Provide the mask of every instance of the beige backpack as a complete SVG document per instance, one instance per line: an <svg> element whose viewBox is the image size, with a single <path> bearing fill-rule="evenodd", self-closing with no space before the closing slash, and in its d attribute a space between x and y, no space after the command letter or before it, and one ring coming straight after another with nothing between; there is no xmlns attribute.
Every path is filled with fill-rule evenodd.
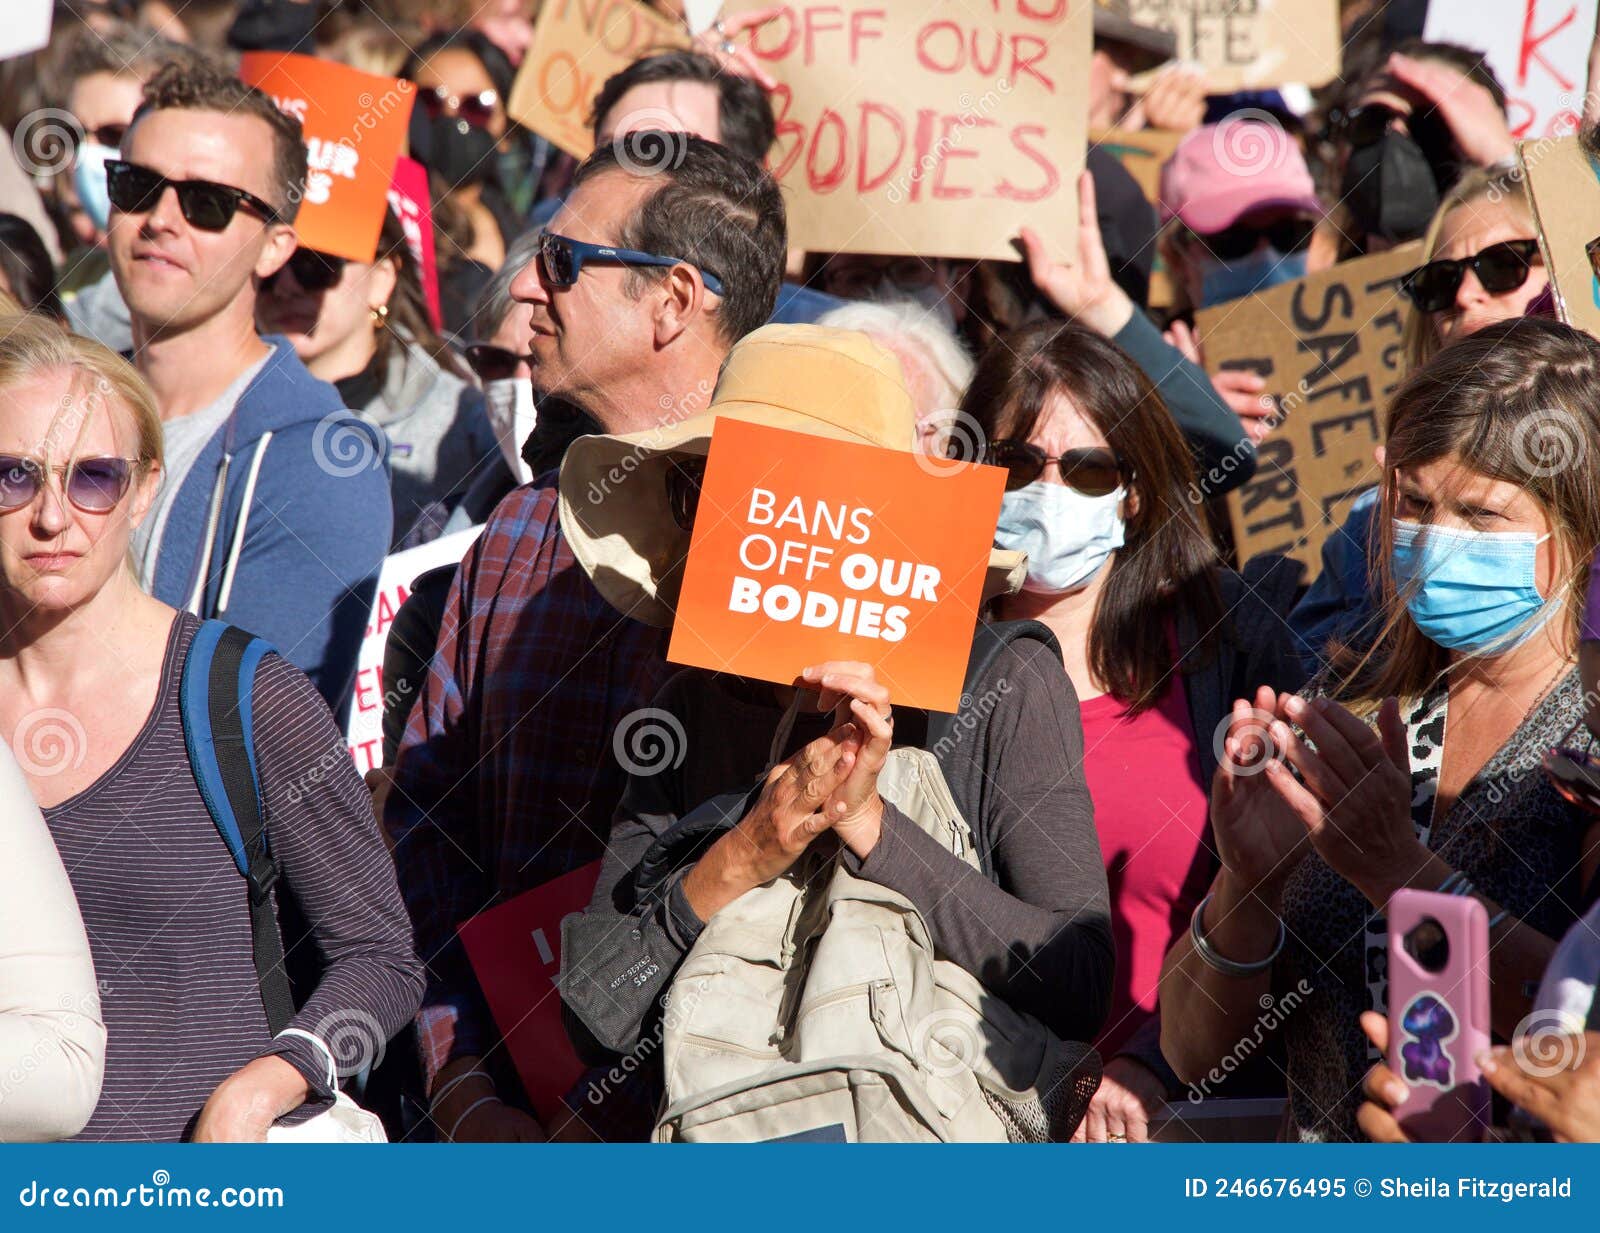
<svg viewBox="0 0 1600 1233"><path fill-rule="evenodd" d="M936 954L924 918L904 895L849 873L826 835L785 875L748 893L716 914L682 963L668 992L663 1019L665 1098L654 1136L657 1141L1062 1141L1071 1136L1100 1081L1100 1059L1090 1046L1060 1040L1037 1019L1007 1006L958 965ZM965 862L979 868L971 832L957 809L936 758L922 748L893 749L878 782L881 795ZM773 745L779 751L791 725L785 723Z"/></svg>

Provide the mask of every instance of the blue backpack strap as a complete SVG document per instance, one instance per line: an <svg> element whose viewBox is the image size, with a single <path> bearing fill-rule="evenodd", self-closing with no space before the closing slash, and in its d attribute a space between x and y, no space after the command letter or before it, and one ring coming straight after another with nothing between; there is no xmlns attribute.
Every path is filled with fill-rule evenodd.
<svg viewBox="0 0 1600 1233"><path fill-rule="evenodd" d="M294 1008L272 894L279 872L269 850L253 743L253 689L256 671L263 657L273 649L266 642L222 621L203 621L191 642L180 683L180 711L191 770L213 821L248 888L254 964L270 1031L275 1035L293 1019Z"/></svg>

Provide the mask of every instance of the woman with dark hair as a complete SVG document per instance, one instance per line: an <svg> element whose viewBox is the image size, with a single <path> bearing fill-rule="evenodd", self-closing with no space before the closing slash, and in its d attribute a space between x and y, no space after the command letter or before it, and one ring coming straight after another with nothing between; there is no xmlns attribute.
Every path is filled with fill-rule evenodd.
<svg viewBox="0 0 1600 1233"><path fill-rule="evenodd" d="M13 214L0 213L0 291L13 297L24 310L45 312L58 320L64 320L64 313L55 288L56 272L43 241L27 221Z"/></svg>
<svg viewBox="0 0 1600 1233"><path fill-rule="evenodd" d="M1165 966L1160 995L1177 1029L1163 1033L1167 1055L1185 1078L1202 1076L1257 1026L1264 999L1298 991L1294 1012L1285 1019L1292 1134L1307 1140L1354 1138L1361 1082L1372 1058L1358 1016L1388 1011L1386 906L1399 888L1476 896L1488 911L1491 1031L1509 1041L1531 1009L1530 995L1600 865L1600 826L1562 798L1540 770L1541 757L1583 718L1584 696L1575 661L1588 572L1600 535L1600 341L1553 321L1525 318L1497 323L1453 343L1401 384L1389 409L1378 532L1382 622L1372 649L1337 651L1320 690L1285 695L1258 681L1239 693L1212 794L1211 816L1224 864Z"/></svg>
<svg viewBox="0 0 1600 1233"><path fill-rule="evenodd" d="M1162 958L1216 868L1208 847L1206 786L1216 762L1213 737L1242 681L1297 684L1280 617L1293 598L1280 574L1246 582L1220 565L1192 497L1195 481L1193 454L1149 380L1129 356L1099 334L1076 325L1043 322L1006 335L983 358L961 406L987 440L987 459L1009 472L996 543L1028 554L1028 579L1020 593L1000 600L998 618L1040 620L1055 632L1082 711L1086 772L1111 891L1119 964L1110 1017L1096 1044L1110 1060L1082 1131L1090 1139L1143 1139L1149 1118L1176 1086L1161 1056L1156 992Z"/></svg>
<svg viewBox="0 0 1600 1233"><path fill-rule="evenodd" d="M386 212L374 261L352 262L302 246L278 272L262 282L257 302L257 324L261 334L283 334L312 374L335 385L347 405L383 428L388 437L396 545L427 541L438 534L443 516L460 500L482 468L492 462L497 449L480 390L431 324L419 271L396 215Z"/></svg>
<svg viewBox="0 0 1600 1233"><path fill-rule="evenodd" d="M524 228L509 199L501 160L517 157L516 127L506 112L514 74L503 53L485 35L469 28L433 36L416 49L401 74L417 86L418 98L411 124L413 154L436 176L435 192L442 224L455 215L460 221L459 244L471 261L493 272L503 263L508 242Z"/></svg>

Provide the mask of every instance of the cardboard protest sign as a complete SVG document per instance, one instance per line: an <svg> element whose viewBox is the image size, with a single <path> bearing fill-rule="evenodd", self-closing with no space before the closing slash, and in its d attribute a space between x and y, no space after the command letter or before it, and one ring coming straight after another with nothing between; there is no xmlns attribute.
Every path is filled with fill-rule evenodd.
<svg viewBox="0 0 1600 1233"><path fill-rule="evenodd" d="M1588 57L1596 26L1597 0L1430 0L1422 37L1430 41L1453 43L1480 52L1507 93L1507 117L1513 136L1520 138L1570 133L1577 128L1588 75Z"/></svg>
<svg viewBox="0 0 1600 1233"><path fill-rule="evenodd" d="M431 324L436 331L442 330L442 315L439 294L437 262L428 177L426 169L415 160L402 155L397 160L388 196L388 205L399 220L409 249L418 266Z"/></svg>
<svg viewBox="0 0 1600 1233"><path fill-rule="evenodd" d="M363 773L382 765L382 723L387 693L383 678L383 659L389 628L417 578L435 567L459 563L483 528L473 527L388 556L381 567L372 610L358 656L358 672L345 736L358 770ZM398 699L407 706L415 699Z"/></svg>
<svg viewBox="0 0 1600 1233"><path fill-rule="evenodd" d="M1323 539L1343 522L1355 497L1379 480L1374 450L1381 440L1381 420L1386 401L1403 376L1402 331L1408 305L1397 288L1397 278L1423 261L1420 242L1342 264L1320 273L1197 313L1196 324L1209 372L1242 368L1262 375L1282 421L1258 448L1254 478L1228 496L1228 504L1239 563L1265 552L1286 554L1316 569Z"/></svg>
<svg viewBox="0 0 1600 1233"><path fill-rule="evenodd" d="M558 980L560 968L561 922L566 916L587 908L602 864L598 859L471 918L457 930L532 1108L543 1119L562 1112L562 1099L586 1071L571 1045L563 1024Z"/></svg>
<svg viewBox="0 0 1600 1233"><path fill-rule="evenodd" d="M1518 147L1523 176L1534 209L1542 253L1561 320L1600 338L1600 278L1594 270L1586 247L1600 235L1600 167L1582 150L1576 137L1523 143Z"/></svg>
<svg viewBox="0 0 1600 1233"><path fill-rule="evenodd" d="M1138 22L1172 31L1177 37L1177 58L1204 64L1212 93L1262 88L1295 82L1321 86L1339 75L1342 59L1338 0L1131 0L1131 16Z"/></svg>
<svg viewBox="0 0 1600 1233"><path fill-rule="evenodd" d="M899 705L953 712L958 705L1005 479L1005 471L724 419L715 426L669 649L669 661L790 684L804 666L837 659L871 663Z"/></svg>
<svg viewBox="0 0 1600 1233"><path fill-rule="evenodd" d="M0 61L38 51L49 44L54 8L54 0L14 0L6 15L6 21L0 25Z"/></svg>
<svg viewBox="0 0 1600 1233"><path fill-rule="evenodd" d="M364 73L339 63L296 54L249 52L240 59L239 77L270 95L279 108L301 121L308 152L308 175L295 226L302 246L354 261L371 262L374 257L396 162L406 136L415 90L411 82Z"/></svg>
<svg viewBox="0 0 1600 1233"><path fill-rule="evenodd" d="M1077 178L1084 161L1092 0L930 0L904 5L846 2L784 5L777 17L751 32L748 45L756 60L780 83L773 95L778 135L768 163L786 192L790 242L809 250L1018 260L1010 241L1027 222L1060 254L1075 251ZM730 12L768 7L760 0L737 0Z"/></svg>
<svg viewBox="0 0 1600 1233"><path fill-rule="evenodd" d="M688 39L681 27L637 0L545 0L536 19L532 40L515 81L508 107L509 115L575 157L584 158L594 149L588 118L592 103L606 79L650 51L687 46Z"/></svg>

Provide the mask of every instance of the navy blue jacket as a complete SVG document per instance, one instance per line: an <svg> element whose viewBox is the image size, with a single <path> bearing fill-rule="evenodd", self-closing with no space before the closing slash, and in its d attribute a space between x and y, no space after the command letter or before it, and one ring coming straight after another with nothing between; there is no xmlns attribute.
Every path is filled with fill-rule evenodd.
<svg viewBox="0 0 1600 1233"><path fill-rule="evenodd" d="M239 398L229 418L206 445L181 484L167 519L151 589L157 599L205 618L221 617L267 640L290 662L307 674L338 716L348 700L379 571L390 544L392 513L384 433L345 409L335 387L312 376L284 338L266 338L276 349ZM220 480L221 502L212 520Z"/></svg>

